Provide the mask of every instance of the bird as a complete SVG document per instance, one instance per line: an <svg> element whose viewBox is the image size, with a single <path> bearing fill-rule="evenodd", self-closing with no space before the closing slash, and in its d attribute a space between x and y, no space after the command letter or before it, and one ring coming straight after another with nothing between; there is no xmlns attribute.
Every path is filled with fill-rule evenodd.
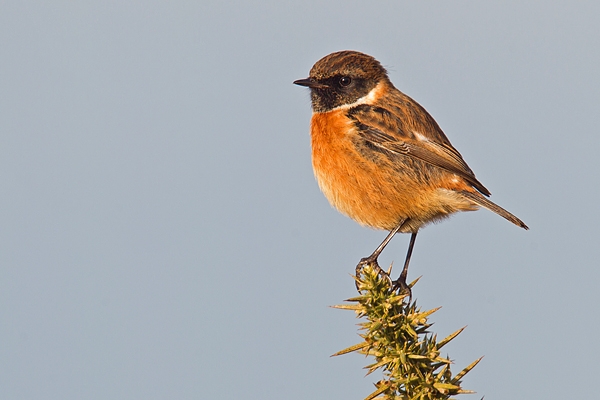
<svg viewBox="0 0 600 400"><path fill-rule="evenodd" d="M364 226L390 232L370 256L361 259L357 267L357 272L366 265L372 265L379 273L387 276L394 288L410 292L406 280L410 261L418 231L427 224L445 219L455 213L486 208L527 231L528 226L516 216L489 200L490 192L479 180L430 114L418 103L395 87L389 78L386 69L374 57L357 51L346 50L332 53L318 60L311 69L308 78L296 80L294 84L309 88L313 113L310 125L313 170L320 189L334 208ZM378 265L378 257L387 245L398 232L411 234L408 250L400 277L394 281Z"/></svg>

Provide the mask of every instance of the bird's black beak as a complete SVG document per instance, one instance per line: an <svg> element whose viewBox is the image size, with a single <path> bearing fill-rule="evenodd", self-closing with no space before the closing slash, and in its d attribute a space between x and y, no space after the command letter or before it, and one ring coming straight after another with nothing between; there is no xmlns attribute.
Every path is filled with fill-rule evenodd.
<svg viewBox="0 0 600 400"><path fill-rule="evenodd" d="M322 84L315 81L310 78L305 78L307 79L302 79L294 81L293 84L294 84L311 88L322 89L328 88L330 86Z"/></svg>

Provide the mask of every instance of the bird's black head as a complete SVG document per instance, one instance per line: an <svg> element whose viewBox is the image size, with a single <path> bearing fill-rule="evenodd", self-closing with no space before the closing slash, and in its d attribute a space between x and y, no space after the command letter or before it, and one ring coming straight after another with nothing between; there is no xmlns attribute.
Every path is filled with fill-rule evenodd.
<svg viewBox="0 0 600 400"><path fill-rule="evenodd" d="M365 96L383 80L388 81L387 72L376 59L366 54L354 51L340 51L326 56L315 63L310 72L309 78L294 81L294 84L309 87L311 91L312 108L314 112L327 112L337 107L353 103Z"/></svg>

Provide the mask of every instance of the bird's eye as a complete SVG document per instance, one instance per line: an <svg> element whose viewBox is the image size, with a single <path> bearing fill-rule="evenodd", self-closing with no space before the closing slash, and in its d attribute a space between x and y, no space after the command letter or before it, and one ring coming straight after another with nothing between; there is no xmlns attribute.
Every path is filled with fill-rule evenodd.
<svg viewBox="0 0 600 400"><path fill-rule="evenodd" d="M353 80L349 77L343 76L345 77L341 77L339 81L340 86L345 87L349 86Z"/></svg>

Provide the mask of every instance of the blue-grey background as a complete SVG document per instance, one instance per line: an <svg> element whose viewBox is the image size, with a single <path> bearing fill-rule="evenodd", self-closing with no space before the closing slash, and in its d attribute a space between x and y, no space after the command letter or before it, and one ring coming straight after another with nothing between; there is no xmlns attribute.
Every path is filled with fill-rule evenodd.
<svg viewBox="0 0 600 400"><path fill-rule="evenodd" d="M590 398L597 375L600 289L598 230L600 121L600 4L596 1L486 1L417 2L411 1L201 2L127 2L7 1L0 6L0 399L364 399L380 375L364 376L362 355L328 356L358 341L353 313L328 308L355 294L351 273L359 259L369 254L386 234L361 227L330 208L313 179L310 158L308 91L290 83L306 76L315 61L334 50L355 49L374 55L386 66L395 85L427 108L493 195L492 199L522 218L532 228L527 233L486 210L460 215L420 233L411 265L410 277L424 276L413 293L423 307L444 306L432 318L441 337L467 324L467 330L446 348L457 370L484 354L484 361L465 379L465 386L490 399ZM409 237L401 235L384 251L381 264L402 263Z"/></svg>

